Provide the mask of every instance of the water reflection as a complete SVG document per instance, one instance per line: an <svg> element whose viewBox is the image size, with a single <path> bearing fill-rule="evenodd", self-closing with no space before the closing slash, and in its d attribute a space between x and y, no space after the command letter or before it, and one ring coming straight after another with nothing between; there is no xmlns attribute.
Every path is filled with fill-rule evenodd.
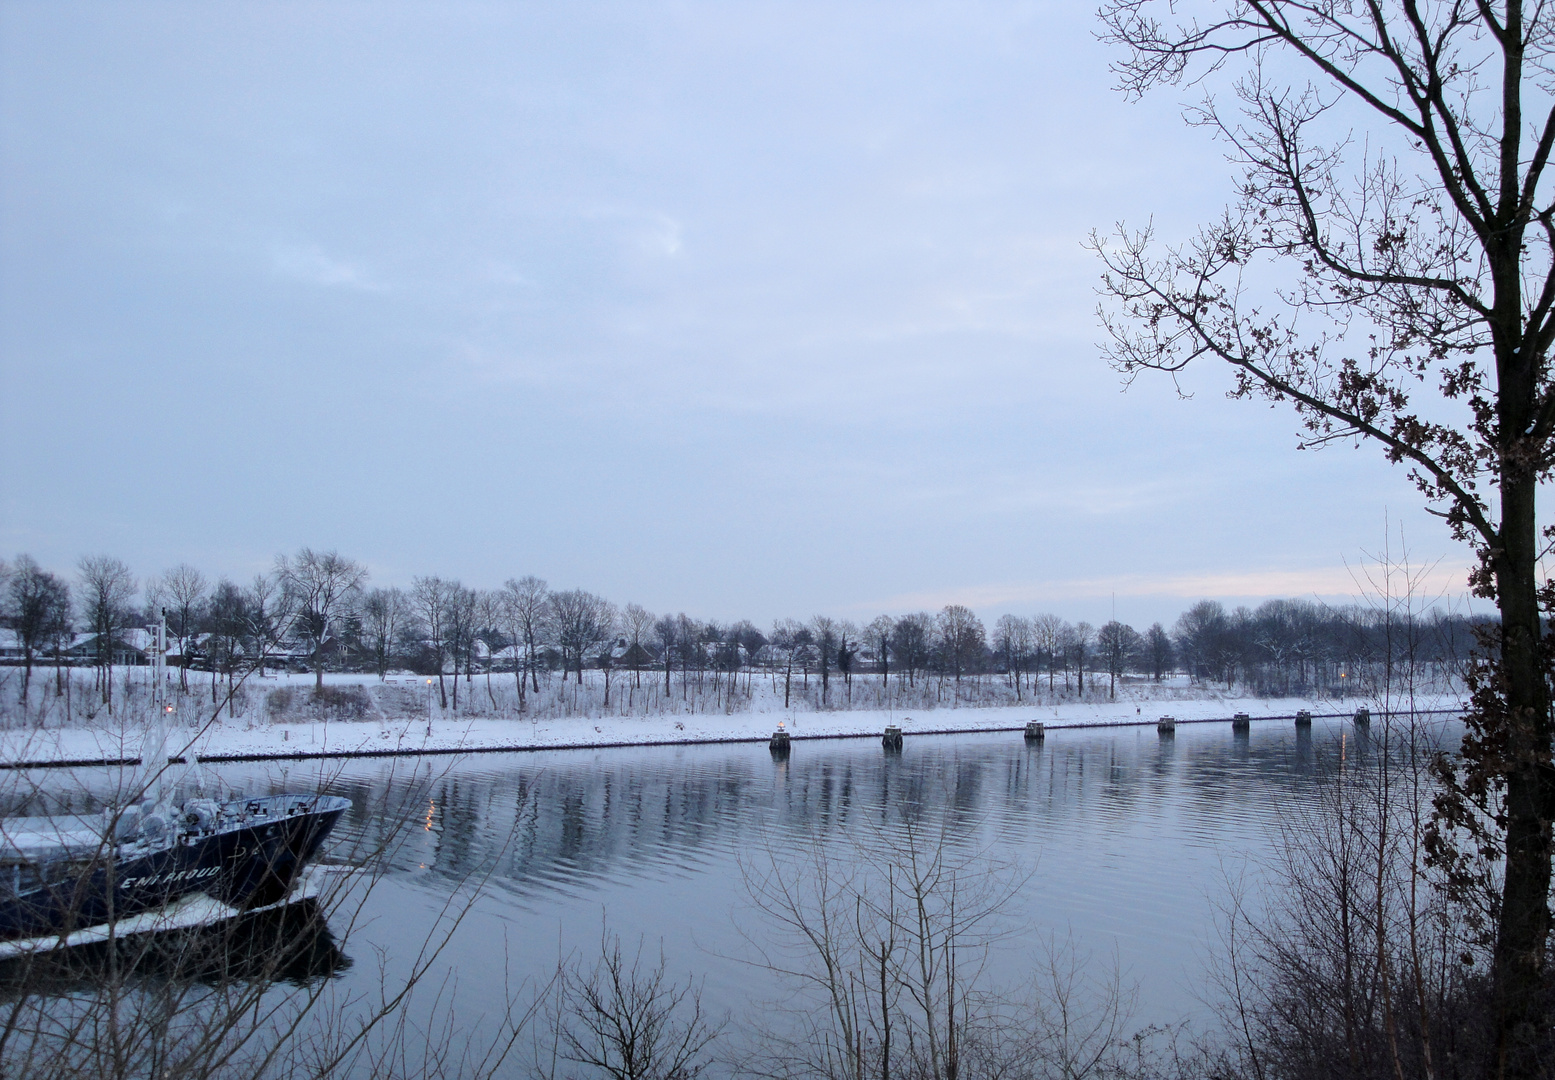
<svg viewBox="0 0 1555 1080"><path fill-rule="evenodd" d="M500 992L515 965L520 976L544 971L568 950L597 948L602 917L615 930L661 942L673 965L706 975L710 993L753 994L751 971L729 958L740 948L736 924L750 916L740 863L769 844L801 846L819 837L864 838L905 825L942 834L948 843L1035 869L1009 914L1029 939L1072 931L1084 947L1118 958L1142 983L1143 1022L1176 1019L1196 989L1192 981L1213 938L1214 911L1228 865L1266 851L1277 818L1305 800L1344 762L1376 753L1390 732L1382 722L1358 737L1348 723L1317 721L1311 729L1271 721L1234 734L1229 724L1182 724L1168 737L1149 728L1049 732L1029 744L1017 734L907 737L901 753L884 753L879 739L796 742L788 755L772 755L765 743L485 755L470 758L225 766L207 772L226 788L255 794L316 786L353 800L330 842L336 858L364 858L382 848L390 874L371 902L390 914L360 930L366 943L392 951L412 942L462 883L483 881L472 940L454 947L461 986ZM81 801L110 781L87 771L38 781L31 798ZM1017 977L1027 954L1018 936L998 959ZM1450 742L1454 728L1435 725L1433 740Z"/></svg>
<svg viewBox="0 0 1555 1080"><path fill-rule="evenodd" d="M229 985L235 982L303 986L343 974L353 966L330 930L324 908L312 898L274 909L246 914L214 924L153 934L142 934L0 961L0 1000L12 1000L29 995L61 995L90 991L109 983L200 983L213 986Z"/></svg>
<svg viewBox="0 0 1555 1080"><path fill-rule="evenodd" d="M1062 733L1028 744L1004 735L909 738L902 753L885 753L876 741L798 743L788 757L773 758L764 748L716 746L493 755L417 768L351 762L326 779L329 791L352 798L353 810L337 829L344 842L365 848L400 834L391 850L394 867L461 881L494 865L496 885L522 895L584 891L598 884L652 875L696 873L723 862L762 829L804 836L893 823L940 827L953 842L971 844L1029 836L1033 854L1046 853L1063 835L1089 835L1144 825L1163 841L1171 822L1183 822L1198 842L1257 843L1257 823L1270 821L1281 805L1302 798L1344 758L1371 753L1376 736L1335 724L1313 730L1260 725L1251 732L1198 724L1165 738L1148 729ZM284 786L251 769L250 787ZM227 770L227 783L241 785L241 771Z"/></svg>

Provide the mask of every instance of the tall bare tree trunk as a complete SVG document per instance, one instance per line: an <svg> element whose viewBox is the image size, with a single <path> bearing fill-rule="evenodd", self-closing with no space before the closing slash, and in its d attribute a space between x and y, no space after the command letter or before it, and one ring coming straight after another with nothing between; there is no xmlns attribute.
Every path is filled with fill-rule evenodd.
<svg viewBox="0 0 1555 1080"><path fill-rule="evenodd" d="M1539 646L1541 626L1536 596L1537 528L1534 516L1534 485L1530 477L1519 476L1503 479L1503 548L1495 567L1502 624L1502 661L1508 717L1506 792L1506 873L1495 953L1497 1024L1497 1072L1514 1076L1529 1075L1533 1063L1524 1060L1536 1038L1548 935L1551 874L1551 765L1550 700Z"/></svg>

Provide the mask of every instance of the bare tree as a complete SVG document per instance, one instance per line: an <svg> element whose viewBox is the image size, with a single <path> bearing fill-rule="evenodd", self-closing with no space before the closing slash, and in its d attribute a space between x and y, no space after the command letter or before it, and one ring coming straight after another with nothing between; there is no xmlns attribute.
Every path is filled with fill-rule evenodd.
<svg viewBox="0 0 1555 1080"><path fill-rule="evenodd" d="M944 655L957 683L961 681L962 674L975 666L982 655L986 640L986 632L981 620L969 609L961 605L947 605L936 618L937 630Z"/></svg>
<svg viewBox="0 0 1555 1080"><path fill-rule="evenodd" d="M711 1064L710 1051L723 1026L703 1013L700 986L690 978L683 984L669 977L662 949L656 963L648 963L643 954L644 943L640 940L634 955L624 955L619 936L602 933L600 958L588 971L575 963L563 970L551 1020L558 1037L560 1057L614 1080L694 1080Z"/></svg>
<svg viewBox="0 0 1555 1080"><path fill-rule="evenodd" d="M62 624L68 632L70 613L69 587L53 574L43 570L28 554L18 556L6 583L4 610L4 619L14 631L22 652L23 672L20 699L24 707L29 700L30 680L34 662L50 641L59 639Z"/></svg>
<svg viewBox="0 0 1555 1080"><path fill-rule="evenodd" d="M438 680L440 708L447 709L448 701L444 675L447 658L447 645L448 639L447 622L450 594L458 585L435 576L417 577L412 580L411 599L416 615L420 618L426 635L425 644L430 651Z"/></svg>
<svg viewBox="0 0 1555 1080"><path fill-rule="evenodd" d="M614 606L585 590L568 590L550 594L547 619L554 639L562 655L564 679L570 663L576 671L580 686L584 667L589 655L602 641L606 640L613 626Z"/></svg>
<svg viewBox="0 0 1555 1080"><path fill-rule="evenodd" d="M851 688L854 660L858 650L858 643L861 635L856 625L847 620L841 620L838 625L837 663L839 672L844 677L848 704L851 705Z"/></svg>
<svg viewBox="0 0 1555 1080"><path fill-rule="evenodd" d="M1050 694L1054 689L1056 670L1061 661L1066 635L1066 622L1058 616L1050 613L1045 613L1034 616L1032 623L1036 649L1047 659Z"/></svg>
<svg viewBox="0 0 1555 1080"><path fill-rule="evenodd" d="M1096 957L1079 949L1072 938L1061 939L1050 933L1038 947L1034 965L1034 983L1030 1006L1015 1011L1015 1038L998 1044L1032 1075L1064 1080L1158 1080L1225 1077L1225 1073L1201 1067L1191 1058L1185 1070L1176 1053L1163 1057L1146 1050L1147 1031L1125 1038L1138 991L1126 981L1114 957L1112 965L1101 964Z"/></svg>
<svg viewBox="0 0 1555 1080"><path fill-rule="evenodd" d="M1178 655L1193 679L1210 678L1226 680L1229 688L1230 675L1227 670L1228 638L1230 634L1230 622L1222 605L1218 601L1206 600L1198 602L1180 615L1175 626L1175 638Z"/></svg>
<svg viewBox="0 0 1555 1080"><path fill-rule="evenodd" d="M915 685L915 673L926 669L932 645L934 630L934 617L925 611L904 616L897 620L892 639L892 645L899 663L906 669L910 686Z"/></svg>
<svg viewBox="0 0 1555 1080"><path fill-rule="evenodd" d="M620 627L620 612L614 604L601 598L596 608L599 625L598 662L603 674L604 685L603 708L609 709L611 677L615 662L614 653L619 641Z"/></svg>
<svg viewBox="0 0 1555 1080"><path fill-rule="evenodd" d="M681 624L686 621L683 615L679 618L668 614L654 621L653 632L663 658L665 678L664 694L667 701L671 693L671 676L675 652L681 648Z"/></svg>
<svg viewBox="0 0 1555 1080"><path fill-rule="evenodd" d="M304 547L293 557L277 556L276 573L288 595L294 613L293 628L308 646L312 654L316 692L322 690L327 646L339 631L338 623L352 607L368 574L366 567L333 551L320 552Z"/></svg>
<svg viewBox="0 0 1555 1080"><path fill-rule="evenodd" d="M1115 699L1116 684L1127 666L1139 652L1142 640L1139 634L1131 627L1116 620L1110 620L1096 633L1096 644L1109 675L1109 699Z"/></svg>
<svg viewBox="0 0 1555 1080"><path fill-rule="evenodd" d="M1077 677L1077 692L1082 698L1085 692L1084 681L1087 660L1095 638L1095 631L1089 623L1082 621L1066 627L1065 648L1068 660L1074 667Z"/></svg>
<svg viewBox="0 0 1555 1080"><path fill-rule="evenodd" d="M201 615L201 608L208 590L208 583L200 571L186 563L181 563L164 574L154 587L159 598L157 606L164 607L169 630L177 643L179 652L179 685L181 691L188 692L187 669L192 640Z"/></svg>
<svg viewBox="0 0 1555 1080"><path fill-rule="evenodd" d="M69 583L63 579L58 579L58 588L52 600L50 613L46 623L47 631L44 640L53 658L55 667L55 696L65 698L65 716L70 715L72 681L64 676L66 650L70 647L74 636L74 607Z"/></svg>
<svg viewBox="0 0 1555 1080"><path fill-rule="evenodd" d="M472 681L472 667L477 631L478 598L476 592L455 581L449 583L445 596L445 607L442 624L445 635L445 654L452 659L453 673L453 708L457 712L459 708L459 674L462 666L467 687Z"/></svg>
<svg viewBox="0 0 1555 1080"><path fill-rule="evenodd" d="M502 630L505 601L500 591L480 589L475 591L475 640L486 646L485 685L491 707L497 710L498 704L490 682L496 653L501 648L504 637ZM472 661L475 651L472 647Z"/></svg>
<svg viewBox="0 0 1555 1080"><path fill-rule="evenodd" d="M206 654L211 670L211 699L214 714L219 716L218 675L226 675L228 688L226 700L230 715L235 715L234 693L238 668L245 662L245 643L250 641L254 619L248 594L229 579L221 578L215 586L205 607L202 628L205 632Z"/></svg>
<svg viewBox="0 0 1555 1080"><path fill-rule="evenodd" d="M702 669L705 656L702 646L703 640L703 626L683 612L677 615L677 631L680 643L679 648L682 664L682 683L683 701L687 699L688 693L690 667L693 662L697 665L699 689Z"/></svg>
<svg viewBox="0 0 1555 1080"><path fill-rule="evenodd" d="M256 573L245 593L245 608L247 616L245 647L251 652L254 668L262 674L269 658L288 634L295 612L290 603L291 599L278 573Z"/></svg>
<svg viewBox="0 0 1555 1080"><path fill-rule="evenodd" d="M1453 786L1458 821L1476 815L1491 823L1485 842L1504 847L1506 869L1495 960L1495 1057L1506 1076L1532 1076L1530 1039L1548 1027L1546 944L1551 926L1552 710L1546 622L1552 606L1537 501L1555 458L1555 388L1549 365L1555 334L1555 194L1547 171L1555 135L1555 112L1547 113L1555 10L1514 0L1346 4L1265 0L1207 3L1203 15L1144 0L1111 0L1101 12L1107 36L1125 51L1116 69L1127 92L1216 78L1234 67L1233 112L1212 92L1189 117L1222 137L1242 172L1236 203L1185 246L1158 250L1147 231L1104 245L1111 360L1129 377L1146 370L1176 372L1199 356L1228 364L1237 394L1291 405L1306 431L1306 445L1365 439L1409 471L1424 500L1480 557L1470 585L1497 604L1501 621L1488 646L1497 691L1475 705Z"/></svg>
<svg viewBox="0 0 1555 1080"><path fill-rule="evenodd" d="M108 556L82 557L78 564L82 612L88 632L93 634L99 686L103 703L112 713L112 676L115 651L119 637L133 616L135 582L127 565L120 560Z"/></svg>
<svg viewBox="0 0 1555 1080"><path fill-rule="evenodd" d="M1148 658L1152 677L1156 682L1160 682L1173 663L1173 652L1170 636L1160 622L1155 622L1145 633L1145 648Z"/></svg>
<svg viewBox="0 0 1555 1080"><path fill-rule="evenodd" d="M1494 889L1477 890L1472 904L1429 860L1425 840L1435 785L1427 770L1439 738L1419 716L1379 711L1379 724L1366 737L1343 748L1344 767L1331 769L1328 780L1277 818L1269 851L1256 880L1271 902L1251 903L1244 886L1228 890L1220 920L1221 947L1211 973L1240 1075L1309 1080L1337 1076L1382 1080L1411 1077L1496 1075L1501 1069L1484 1023L1494 995L1487 977L1493 945ZM1547 1055L1550 1032L1534 1036ZM1339 746L1315 751L1340 756Z"/></svg>
<svg viewBox="0 0 1555 1080"><path fill-rule="evenodd" d="M1023 874L985 852L966 854L946 834L909 822L892 822L890 829L852 844L816 834L797 845L786 835L781 852L770 848L741 866L745 884L761 916L746 933L756 964L777 974L787 985L777 1024L756 1020L756 1047L737 1063L740 1073L777 1080L956 1080L960 1077L1006 1077L1024 1080L1085 1080L1092 1077L1163 1076L1162 1072L1128 1070L1124 1033L1133 996L1116 971L1099 973L1072 944L1050 939L1039 951L1030 988L994 986L987 976L988 959L1013 930L1004 909L1024 881Z"/></svg>
<svg viewBox="0 0 1555 1080"><path fill-rule="evenodd" d="M1033 648L1034 635L1031 621L1023 617L1006 614L1000 617L995 627L995 649L999 654L1017 692L1017 701L1022 700L1022 675Z"/></svg>
<svg viewBox="0 0 1555 1080"><path fill-rule="evenodd" d="M409 613L410 601L406 594L397 587L371 589L364 595L362 606L362 630L363 640L380 680L384 679L393 662L396 643Z"/></svg>
<svg viewBox="0 0 1555 1080"><path fill-rule="evenodd" d="M504 586L506 617L516 644L522 642L524 670L528 673L534 692L539 691L538 676L534 663L543 637L549 591L546 581L530 575L518 579L509 579ZM519 675L521 705L523 703L523 675Z"/></svg>
<svg viewBox="0 0 1555 1080"><path fill-rule="evenodd" d="M950 847L908 825L877 844L842 845L818 835L797 848L799 857L767 850L759 861L741 864L747 890L762 916L750 938L762 963L792 984L794 999L793 1033L763 1027L759 1060L744 1062L745 1070L759 1076L803 1076L855 1080L896 1075L949 1080L959 1074L967 1041L969 988L977 983L993 941L989 924L1009 895L1005 887L990 888L990 873L950 854Z"/></svg>
<svg viewBox="0 0 1555 1080"><path fill-rule="evenodd" d="M889 685L890 655L891 646L897 622L888 615L880 615L873 620L863 629L864 637L877 656L882 677L882 689L887 689Z"/></svg>
<svg viewBox="0 0 1555 1080"><path fill-rule="evenodd" d="M647 652L647 644L652 638L655 619L653 615L640 605L635 603L628 603L623 610L621 617L621 625L628 643L628 653L634 676L634 691L641 686L641 674L642 662Z"/></svg>
<svg viewBox="0 0 1555 1080"><path fill-rule="evenodd" d="M743 664L748 661L754 665L767 644L767 637L749 620L740 620L729 627L729 636L733 651L732 658L733 672L737 676ZM751 675L747 669L746 682L746 690L749 691ZM737 688L731 685L731 691Z"/></svg>
<svg viewBox="0 0 1555 1080"><path fill-rule="evenodd" d="M791 702L791 680L792 672L800 645L798 638L801 628L797 621L790 619L780 619L773 622L768 648L784 670L784 709L789 709Z"/></svg>
<svg viewBox="0 0 1555 1080"><path fill-rule="evenodd" d="M817 615L810 620L808 627L812 635L818 654L818 663L822 684L821 706L825 707L829 705L829 680L830 666L838 645L839 627L837 621L829 616Z"/></svg>
<svg viewBox="0 0 1555 1080"><path fill-rule="evenodd" d="M715 701L719 698L722 684L722 673L729 670L731 664L730 651L730 644L733 639L729 629L720 625L716 620L709 619L701 625L699 637L701 652L711 663L713 673Z"/></svg>

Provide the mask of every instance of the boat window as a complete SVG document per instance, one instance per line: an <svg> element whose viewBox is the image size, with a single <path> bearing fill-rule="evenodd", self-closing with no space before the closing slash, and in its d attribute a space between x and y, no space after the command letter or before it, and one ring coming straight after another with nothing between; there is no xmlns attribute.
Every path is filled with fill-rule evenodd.
<svg viewBox="0 0 1555 1080"><path fill-rule="evenodd" d="M18 894L34 890L42 886L43 880L37 865L30 862L9 864L0 869L0 877L13 893Z"/></svg>

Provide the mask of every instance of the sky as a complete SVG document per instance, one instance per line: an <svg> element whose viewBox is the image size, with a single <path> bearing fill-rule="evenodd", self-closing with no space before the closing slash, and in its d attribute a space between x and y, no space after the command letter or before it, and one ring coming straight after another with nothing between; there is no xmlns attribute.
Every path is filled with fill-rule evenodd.
<svg viewBox="0 0 1555 1080"><path fill-rule="evenodd" d="M1207 596L1233 605L1282 596L1344 600L1371 555L1406 548L1435 591L1457 596L1469 558L1374 447L1300 451L1292 413L1225 397L1225 371L1191 371L1182 397L1165 378L1124 384L1100 357L1099 262L1084 239L1121 221L1183 239L1229 200L1236 173L1207 133L1185 126L1172 93L1133 102L1114 90L1091 5L1066 2L826 2L284 3L0 1L0 548L68 572L83 554L113 553L144 577L183 562L242 581L303 544L361 559L384 586L435 573L487 587L526 573L656 610L765 622L825 612L855 619L964 602L988 617L1008 611L1147 625Z"/></svg>

